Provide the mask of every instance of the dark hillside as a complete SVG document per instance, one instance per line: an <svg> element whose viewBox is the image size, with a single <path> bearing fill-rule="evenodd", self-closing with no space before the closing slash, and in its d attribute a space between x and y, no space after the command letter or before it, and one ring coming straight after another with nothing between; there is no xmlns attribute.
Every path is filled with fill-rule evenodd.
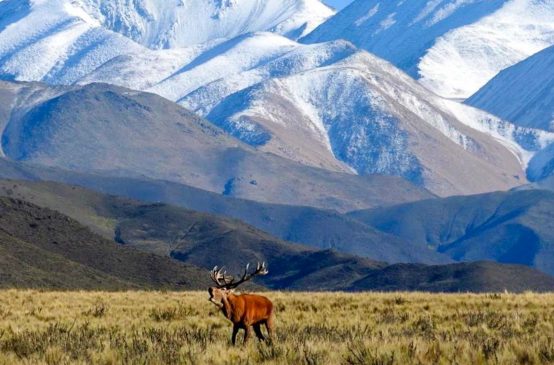
<svg viewBox="0 0 554 365"><path fill-rule="evenodd" d="M300 290L379 290L474 291L493 291L554 290L554 280L549 276L523 266L509 266L492 263L478 263L430 266L414 264L390 265L328 250L320 250L284 241L237 220L161 204L146 204L136 201L100 194L80 188L51 183L40 183L31 191L28 185L12 181L3 183L1 191L16 197L26 197L40 204L63 208L63 211L107 238L101 238L73 220L53 211L14 199L4 198L4 213L0 221L0 227L5 235L6 256L12 262L25 262L31 269L22 270L26 265L6 265L12 286L119 288L132 286L204 288L208 287L207 270L216 265L225 265L230 273L238 272L246 262L268 261L271 273L257 282L272 289ZM192 266L182 267L168 257L183 261ZM37 259L45 251L49 260ZM120 247L108 237L117 241Z"/></svg>
<svg viewBox="0 0 554 365"><path fill-rule="evenodd" d="M0 286L5 288L14 287L70 289L110 289L143 288L194 289L206 288L206 272L190 265L184 265L156 255L141 252L131 248L122 247L93 233L75 220L54 211L19 200L7 198L0 198L0 261Z"/></svg>

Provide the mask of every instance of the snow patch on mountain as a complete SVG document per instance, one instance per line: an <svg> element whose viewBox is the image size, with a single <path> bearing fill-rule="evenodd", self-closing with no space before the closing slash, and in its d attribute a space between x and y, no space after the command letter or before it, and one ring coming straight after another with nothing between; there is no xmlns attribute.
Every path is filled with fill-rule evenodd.
<svg viewBox="0 0 554 365"><path fill-rule="evenodd" d="M458 120L470 127L491 136L511 151L517 156L523 166L527 167L531 159L539 152L554 143L554 134L536 129L517 126L511 123L496 117L482 110L470 107L451 100L441 99L438 102L455 115Z"/></svg>
<svg viewBox="0 0 554 365"><path fill-rule="evenodd" d="M205 52L218 45L229 46L228 39L258 31L269 31L287 35L292 38L307 32L334 12L317 0L246 0L242 1L198 0L189 1L177 0L162 1L154 0L133 1L79 0L35 0L24 2L17 0L5 0L0 7L0 72L2 79L25 81L44 81L50 83L74 84L103 66L116 68L132 62L138 67L134 70L120 70L134 73L132 79L141 89L160 81L161 76L169 77L202 53L205 58L210 56ZM246 59L259 47L258 53L263 53L273 45L252 44ZM150 76L150 70L145 70L144 62L158 71ZM285 39L276 36L270 42L286 43ZM215 47L212 52L224 51ZM138 81L142 75L144 82Z"/></svg>
<svg viewBox="0 0 554 365"><path fill-rule="evenodd" d="M182 97L176 99L184 106L202 115L206 116L214 106L227 96L271 78L280 78L320 67L331 65L355 53L358 50L346 41L337 41L306 46L297 44L291 45L290 43L283 45L280 52L274 52L275 57L267 59L265 63L260 63L256 67L219 78L213 81L209 80L193 90L182 92ZM266 38L268 34L258 34L251 36ZM239 50L237 54L242 58L243 50ZM264 43L274 43L265 38Z"/></svg>
<svg viewBox="0 0 554 365"><path fill-rule="evenodd" d="M146 0L138 1L116 0L75 0L72 6L81 8L86 15L83 19L94 24L98 23L107 29L121 34L151 49L162 49L184 47L221 38L231 38L245 33L259 31L271 31L295 39L308 33L333 14L333 10L317 0L185 0ZM92 23L89 18L95 19Z"/></svg>
<svg viewBox="0 0 554 365"><path fill-rule="evenodd" d="M467 104L484 109L517 125L529 128L537 128L554 132L554 124L552 120L554 112L554 46L546 49L511 67L501 72L474 95L466 101ZM536 153L529 162L527 172L530 179L534 181L546 178L554 173L554 144Z"/></svg>
<svg viewBox="0 0 554 365"><path fill-rule="evenodd" d="M396 14L397 13L391 13L385 19L380 22L380 26L378 30L374 33L376 34L380 34L379 33L388 29L393 26L396 22L395 18Z"/></svg>
<svg viewBox="0 0 554 365"><path fill-rule="evenodd" d="M415 182L423 184L422 171L415 156L407 150L408 141L407 134L399 126L400 122L387 110L387 101L376 91L368 87L367 81L357 69L343 70L338 66L312 70L284 78L270 80L246 92L246 104L238 104L233 114L232 102L224 101L207 116L225 129L237 126L242 120L259 121L267 130L271 130L275 139L280 139L274 152L291 150L295 148L285 136L289 133L301 133L309 138L302 138L305 144L321 143L320 154L328 154L330 158L336 158L351 167L359 174L370 174L377 173L404 176ZM294 106L283 108L282 104ZM283 128L287 132L279 132Z"/></svg>
<svg viewBox="0 0 554 365"><path fill-rule="evenodd" d="M356 20L355 23L356 26L360 26L362 25L375 15L379 10L379 4L376 5L368 11L366 15Z"/></svg>
<svg viewBox="0 0 554 365"><path fill-rule="evenodd" d="M448 3L441 7L437 7L441 3L438 1L428 3L429 8L436 9L434 13L430 19L426 21L427 26L432 26L446 19L452 15L456 11L462 7L471 4L475 2L475 0L456 0L456 1Z"/></svg>

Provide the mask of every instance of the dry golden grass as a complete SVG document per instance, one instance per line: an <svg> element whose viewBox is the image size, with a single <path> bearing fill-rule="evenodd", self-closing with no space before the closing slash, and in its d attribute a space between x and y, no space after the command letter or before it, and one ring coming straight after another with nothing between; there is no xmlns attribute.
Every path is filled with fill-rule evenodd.
<svg viewBox="0 0 554 365"><path fill-rule="evenodd" d="M257 364L535 364L554 363L554 295L525 294L521 295L438 295L418 293L375 294L305 293L267 293L277 306L277 337L273 344L263 344L253 341L246 347L231 347L230 342L230 323L207 301L207 293L139 292L109 293L79 292L46 292L9 290L0 292L0 364Z"/></svg>

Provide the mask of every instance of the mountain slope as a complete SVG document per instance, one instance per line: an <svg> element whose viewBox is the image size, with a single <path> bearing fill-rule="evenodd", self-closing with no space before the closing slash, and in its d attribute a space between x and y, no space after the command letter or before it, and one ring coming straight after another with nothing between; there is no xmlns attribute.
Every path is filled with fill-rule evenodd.
<svg viewBox="0 0 554 365"><path fill-rule="evenodd" d="M398 249L389 244L398 240L386 236L372 228L335 211L302 206L279 205L234 198L167 181L113 177L73 173L56 169L47 169L20 163L16 163L0 159L0 178L31 180L35 182L18 183L17 197L68 214L90 227L95 227L95 222L91 222L78 215L72 207L80 205L81 199L74 194L85 196L92 194L81 189L65 188L63 184L49 183L38 183L37 180L57 181L81 186L100 192L148 202L160 202L201 212L215 214L238 219L281 239L311 246L322 249L332 249L360 256L384 259L393 262L410 261L428 263L443 263L449 261L445 257L429 250L403 242ZM370 205L377 206L387 205L392 203L384 193L392 193L391 181L377 179L374 184L387 188L380 197L377 190ZM99 230L109 238L113 237L113 231ZM14 192L8 181L4 193ZM398 190L396 201L408 192ZM45 201L37 197L48 197Z"/></svg>
<svg viewBox="0 0 554 365"><path fill-rule="evenodd" d="M131 246L158 254L150 257L153 265L160 259L157 255L167 255L209 269L215 264L225 264L230 272L235 272L247 261L265 260L270 262L270 275L261 278L258 282L272 289L305 290L409 290L450 291L493 291L554 290L554 281L552 277L524 267L477 263L458 265L433 266L417 265L391 265L337 253L329 250L319 251L281 241L240 222L185 210L159 204L147 205L114 197L101 196L75 188L73 194L92 204L71 205L66 202L62 206L78 216L96 220L96 227L116 226L116 239L125 246ZM19 207L4 209L0 224L9 234L28 237L27 232L31 230L35 241L42 242L42 226L49 230L48 237L56 239L54 249L50 240L46 246L50 250L80 260L85 257L88 265L97 262L97 257L101 257L100 266L121 275L123 269L125 278L136 274L120 261L121 255L104 252L95 235L76 226L72 220L55 212L18 200L1 198ZM37 284L37 271L26 272L18 265L17 275L24 276L23 282L12 281L10 285L26 287L25 281ZM75 250L75 231L87 233L86 243L95 242L93 251L81 245ZM12 235L9 246L23 251L27 260L35 257L25 245L14 241ZM67 265L62 265L57 272L46 281L40 283L45 287L55 287L54 281ZM13 196L21 195L18 183L12 182L3 190L10 189ZM58 216L66 223L58 234L58 226L43 222L55 221ZM49 200L48 194L44 195L40 190L34 190L35 200ZM68 247L60 236L62 232L71 234L72 242ZM85 279L91 277L90 273L82 273L69 266L72 273L80 275ZM60 264L43 260L50 258L44 254L38 265ZM195 284L202 288L207 286L206 275ZM167 262L160 267L154 266L149 270L172 267ZM129 248L120 248L120 252L134 252ZM91 284L90 288L102 288L101 284ZM142 265L141 275L148 275L149 271L145 271ZM117 267L110 266L114 260L120 263ZM53 187L50 183L49 188L66 189L58 185ZM30 222L25 215L32 211ZM3 270L11 267L12 261ZM102 220L98 217L111 218Z"/></svg>
<svg viewBox="0 0 554 365"><path fill-rule="evenodd" d="M267 31L294 39L306 34L334 13L317 0L184 1L179 0L134 2L95 0L36 0L25 2L6 0L0 4L0 67L3 78L66 84L77 82L96 70L116 64L141 62L143 66L134 68L136 79L139 74L152 85L171 77L193 62L203 58L230 39L254 32ZM305 40L312 43L345 39L395 64L443 96L468 97L499 71L554 43L552 34L554 9L549 2L533 0L456 1L452 0L409 2L387 2L358 0L311 33ZM144 71L144 62L150 63L149 72Z"/></svg>
<svg viewBox="0 0 554 365"><path fill-rule="evenodd" d="M5 288L10 287L76 289L108 289L106 290L137 288L199 289L205 287L207 283L205 272L191 265L183 265L162 257L119 246L112 241L100 237L75 221L52 210L41 208L23 201L7 198L0 198L0 242L1 260L0 275L2 279L0 285Z"/></svg>
<svg viewBox="0 0 554 365"><path fill-rule="evenodd" d="M538 186L539 187L543 189L552 190L554 191L554 175L551 176L541 181L537 184Z"/></svg>
<svg viewBox="0 0 554 365"><path fill-rule="evenodd" d="M554 45L501 72L475 94L466 100L467 104L480 108L518 125L528 127L554 131Z"/></svg>
<svg viewBox="0 0 554 365"><path fill-rule="evenodd" d="M0 89L5 90L0 95L5 101L0 108L10 119L1 121L3 153L10 159L63 168L81 172L94 172L106 175L161 179L190 185L226 195L268 202L308 205L343 210L374 205L376 201L387 201L382 197L391 197L393 201L403 197L410 201L430 194L424 190L413 186L402 179L391 177L364 177L309 167L274 155L261 152L227 135L221 130L177 105L156 95L131 91L114 86L95 84L84 86L50 88L42 85L2 83Z"/></svg>
<svg viewBox="0 0 554 365"><path fill-rule="evenodd" d="M554 193L542 190L522 190L509 192L500 192L474 196L429 200L393 207L367 211L353 212L350 216L383 231L405 239L426 244L456 260L468 261L483 260L492 260L504 263L513 263L531 266L548 273L554 273L554 233Z"/></svg>
<svg viewBox="0 0 554 365"><path fill-rule="evenodd" d="M459 1L455 0L421 1L399 1L357 0L303 39L303 42L314 43L338 39L345 39L391 62L422 82L427 88L440 95L451 98L465 98L470 96L500 71L553 44L554 40L554 4L548 1L532 0L495 0Z"/></svg>
<svg viewBox="0 0 554 365"><path fill-rule="evenodd" d="M192 233L202 234L203 240L198 235L189 237L193 242L182 242L171 250L171 255L184 260L183 254L192 246L202 247L203 252L197 250L186 259L187 264L182 264L163 256L168 252L160 253L153 244L141 245L140 238L136 246L144 251L157 252L157 254L139 252L124 242L123 246L98 236L68 217L51 210L42 208L24 201L2 197L0 201L0 215L1 288L82 289L91 290L160 289L187 289L204 290L212 284L207 271L216 263L238 271L246 261L269 260L273 263L271 279L266 279L266 285L276 288L287 288L303 290L313 290L321 287L317 280L322 263L341 272L347 267L364 272L384 264L349 256L345 256L329 251L317 251L291 245L250 229L240 223L200 214L196 217L200 228L212 229ZM355 276L344 276L325 283L327 290L343 289ZM134 231L129 223L119 231L126 235L132 235ZM156 206L143 206L137 208L149 210ZM203 269L193 266L189 262L197 262ZM229 234L229 228L236 230Z"/></svg>
<svg viewBox="0 0 554 365"><path fill-rule="evenodd" d="M465 102L468 104L486 110L518 125L546 130L554 131L554 74L553 70L554 62L554 47L550 47L501 72L474 95ZM527 177L533 181L540 181L554 175L554 146L551 145L538 153L530 160L527 170Z"/></svg>
<svg viewBox="0 0 554 365"><path fill-rule="evenodd" d="M194 247L194 251L210 249L216 251L219 243L237 242L246 243L251 251L255 241L273 242L277 239L261 232L257 232L231 219L218 218L221 224L226 227L218 230L225 233L211 234L208 242L206 236L212 228L201 229L182 234L181 230L199 225L206 226L208 221L215 220L211 214L203 214L180 208L156 204L149 206L125 199L101 194L82 188L49 182L8 181L0 181L0 195L15 197L59 211L70 216L109 239L116 237L118 241L131 243L163 255L171 254L178 244L172 239L179 237L188 242L203 242L201 247ZM428 249L423 245L412 244L381 232L334 212L317 210L313 208L263 205L255 202L241 201L214 196L207 196L207 192L197 191L193 195L204 195L206 204L198 204L193 201L189 205L202 210L239 218L246 217L246 223L253 222L257 226L280 238L304 244L317 249L333 249L341 252L383 261L394 262L447 263L449 259ZM267 249L260 246L253 251L261 252ZM139 227L148 227L148 234ZM219 236L226 237L222 242Z"/></svg>

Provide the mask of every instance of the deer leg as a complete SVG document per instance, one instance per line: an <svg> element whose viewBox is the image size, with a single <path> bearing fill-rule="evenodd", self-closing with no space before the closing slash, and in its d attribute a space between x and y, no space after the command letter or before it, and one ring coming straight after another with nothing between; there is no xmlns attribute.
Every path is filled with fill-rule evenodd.
<svg viewBox="0 0 554 365"><path fill-rule="evenodd" d="M268 334L269 339L273 340L274 336L275 325L274 321L274 317L272 314L265 322L265 324Z"/></svg>
<svg viewBox="0 0 554 365"><path fill-rule="evenodd" d="M261 323L257 323L253 326L254 328L254 330L257 337L260 341L264 341L265 339L265 337L262 332L261 327Z"/></svg>
<svg viewBox="0 0 554 365"><path fill-rule="evenodd" d="M246 325L245 327L244 344L246 344L251 337L252 335L252 326L250 326Z"/></svg>
<svg viewBox="0 0 554 365"><path fill-rule="evenodd" d="M238 325L234 325L233 328L232 337L232 341L233 347L236 343L236 338L239 330L239 326Z"/></svg>

